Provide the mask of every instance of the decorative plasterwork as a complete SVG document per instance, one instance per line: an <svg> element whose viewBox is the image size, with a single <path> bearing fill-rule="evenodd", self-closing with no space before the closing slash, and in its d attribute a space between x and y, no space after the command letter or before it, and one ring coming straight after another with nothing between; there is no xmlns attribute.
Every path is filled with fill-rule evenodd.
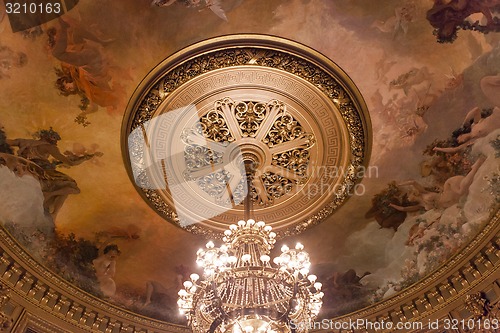
<svg viewBox="0 0 500 333"><path fill-rule="evenodd" d="M475 323L475 327L469 327L466 331L473 332L490 332L493 326L500 330L500 301L497 300L495 303L491 303L484 295L482 292L478 292L471 294L467 295L465 301L465 309L472 313L472 318ZM477 327L479 324L483 324L481 328Z"/></svg>
<svg viewBox="0 0 500 333"><path fill-rule="evenodd" d="M66 327L73 327L66 332L118 332L157 333L170 332L185 333L190 332L187 328L139 316L123 310L118 307L96 298L76 288L39 264L2 229L0 229L0 246L2 250L0 257L0 279L10 290L10 298L25 308L28 313L43 313L44 320L64 323ZM453 258L430 276L389 299L344 317L334 318L335 322L354 320L361 318L374 322L391 322L395 324L400 321L417 321L426 322L430 319L455 318L449 312L465 307L466 296L495 286L500 300L500 213L497 213L475 239ZM492 314L495 309L488 302L479 302L486 306L484 314ZM429 331L424 329L418 332Z"/></svg>
<svg viewBox="0 0 500 333"><path fill-rule="evenodd" d="M459 304L463 304L466 297L473 290L479 288L484 284L488 284L500 282L500 211L497 210L486 227L464 248L436 271L408 288L387 300L345 316L334 319L338 321L354 321L360 317L372 322L391 322L396 323L402 321L427 322L429 318L440 318L445 316Z"/></svg>
<svg viewBox="0 0 500 333"><path fill-rule="evenodd" d="M4 285L0 283L0 332L7 332L12 327L13 321L3 310L6 304L9 302L10 298L10 289L8 288Z"/></svg>
<svg viewBox="0 0 500 333"><path fill-rule="evenodd" d="M363 173L358 171L368 163L371 141L371 125L366 106L357 88L341 69L321 54L298 43L275 37L258 35L235 35L221 37L198 43L171 56L155 68L142 82L129 103L122 127L122 145L125 162L132 180L143 197L163 218L192 232L218 238L224 227L241 219L243 210L242 199L246 194L242 160L255 160L257 171L254 183L255 218L272 225L280 237L295 234L328 218L349 196Z"/></svg>
<svg viewBox="0 0 500 333"><path fill-rule="evenodd" d="M196 125L183 131L180 139L184 145L184 160L186 168L183 172L184 181L194 181L198 188L215 200L215 204L230 208L243 202L247 190L246 185L244 160L250 160L255 168L255 173L252 200L260 207L265 208L279 202L280 197L285 199L287 194L298 193L307 182L309 176L314 172L311 168L311 156L309 151L315 144L314 134L305 132L304 127L287 110L285 104L277 100L267 102L235 101L228 97L214 102L214 107L200 117ZM235 161L236 167L231 169L224 166L225 161L235 150L235 146L239 151ZM199 144L207 139L220 144L218 151ZM238 183L232 188L230 197L227 189L234 178ZM231 129L230 122L239 125Z"/></svg>

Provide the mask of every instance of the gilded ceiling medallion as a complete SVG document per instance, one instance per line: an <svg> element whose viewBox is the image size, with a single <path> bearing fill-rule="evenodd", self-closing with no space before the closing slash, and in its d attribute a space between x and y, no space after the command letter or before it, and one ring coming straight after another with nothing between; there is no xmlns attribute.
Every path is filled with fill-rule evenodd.
<svg viewBox="0 0 500 333"><path fill-rule="evenodd" d="M259 35L232 35L207 40L188 47L169 57L150 72L137 89L130 102L122 125L122 148L129 175L139 192L155 211L167 220L191 232L217 237L226 227L243 217L243 200L247 194L245 164L250 161L255 170L250 191L256 220L265 220L281 236L298 233L330 216L354 191L369 157L371 142L371 125L366 106L356 86L340 68L318 52L295 42L275 37Z"/></svg>

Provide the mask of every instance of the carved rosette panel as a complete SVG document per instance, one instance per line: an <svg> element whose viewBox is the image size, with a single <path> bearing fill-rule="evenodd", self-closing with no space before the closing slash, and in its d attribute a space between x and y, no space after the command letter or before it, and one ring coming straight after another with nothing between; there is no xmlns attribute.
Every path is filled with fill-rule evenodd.
<svg viewBox="0 0 500 333"><path fill-rule="evenodd" d="M252 190L252 201L261 206L269 206L279 199L294 191L298 192L305 184L309 173L310 157L309 150L315 143L314 134L306 132L299 122L287 112L285 104L277 100L267 102L251 101L235 101L227 97L214 102L214 107L204 114L194 126L183 131L182 141L185 145L184 154L186 169L183 173L185 181L195 180L200 189L215 199L215 203L226 206L241 204L246 194L245 170L242 163L245 158L251 158L256 164L258 176L254 179L255 185ZM234 148L231 143L239 144L241 156L236 156L236 168L231 169L238 175L233 175L223 167L224 156L230 155ZM224 198L229 183L234 176L241 178L236 188L232 189L230 197ZM239 126L232 128L239 133L232 134L225 117L230 117ZM217 143L222 143L220 151L215 151L207 147ZM196 144L205 140L207 146ZM271 153L273 148L277 153ZM260 149L260 153L255 151Z"/></svg>
<svg viewBox="0 0 500 333"><path fill-rule="evenodd" d="M295 234L322 221L334 212L349 196L362 174L355 171L367 165L371 144L371 126L365 103L356 87L340 68L317 52L294 42L275 37L256 35L236 35L217 38L196 44L171 56L150 73L139 86L128 107L123 124L123 151L130 177L145 200L165 219L190 231L217 238L226 226L239 220L243 212L242 202L247 192L243 161L253 160L257 167L252 190L255 218L264 220L276 230L279 236ZM325 173L326 166L339 170L336 176Z"/></svg>

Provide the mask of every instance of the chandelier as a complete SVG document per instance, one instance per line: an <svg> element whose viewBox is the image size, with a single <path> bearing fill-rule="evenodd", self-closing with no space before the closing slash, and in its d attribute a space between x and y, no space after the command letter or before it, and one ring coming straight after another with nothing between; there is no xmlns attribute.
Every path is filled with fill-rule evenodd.
<svg viewBox="0 0 500 333"><path fill-rule="evenodd" d="M306 332L318 314L322 304L321 282L316 282L316 275L309 275L310 262L308 253L304 251L304 246L299 243L292 249L284 245L281 249L281 254L273 259L271 264L270 251L274 247L276 234L262 221L256 222L252 219L238 221L237 225L233 224L224 233L224 244L217 248L211 240L206 244L206 248L198 250L196 263L203 268L203 277L192 273L189 280L184 282L184 288L179 291L178 305L181 313L185 315L194 333L221 333L225 332L238 333L263 333Z"/></svg>

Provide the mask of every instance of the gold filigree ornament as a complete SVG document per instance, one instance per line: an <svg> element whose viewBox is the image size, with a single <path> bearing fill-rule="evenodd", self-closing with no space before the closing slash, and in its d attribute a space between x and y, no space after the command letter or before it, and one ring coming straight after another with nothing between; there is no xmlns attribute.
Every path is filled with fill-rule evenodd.
<svg viewBox="0 0 500 333"><path fill-rule="evenodd" d="M210 39L187 47L169 57L152 70L137 88L129 103L122 125L122 144L124 160L130 177L138 191L154 210L167 220L195 233L217 238L226 227L243 217L243 201L247 194L246 175L250 165L253 169L251 194L256 219L265 221L275 229L279 237L298 233L330 216L351 194L363 172L356 172L367 165L371 146L371 125L365 102L355 85L341 69L325 56L301 44L277 37L260 35L231 35Z"/></svg>

